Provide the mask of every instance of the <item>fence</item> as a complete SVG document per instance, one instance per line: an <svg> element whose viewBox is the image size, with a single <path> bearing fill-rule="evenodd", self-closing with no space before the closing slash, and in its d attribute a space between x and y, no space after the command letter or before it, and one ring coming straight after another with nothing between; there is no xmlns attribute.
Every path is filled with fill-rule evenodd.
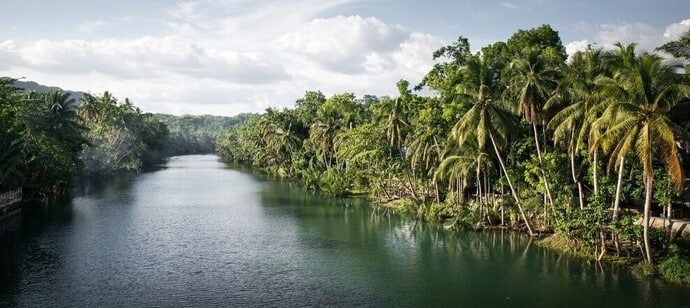
<svg viewBox="0 0 690 308"><path fill-rule="evenodd" d="M0 205L5 204L3 203L8 203L11 201L22 198L22 188L17 189L5 192L1 194L0 195Z"/></svg>

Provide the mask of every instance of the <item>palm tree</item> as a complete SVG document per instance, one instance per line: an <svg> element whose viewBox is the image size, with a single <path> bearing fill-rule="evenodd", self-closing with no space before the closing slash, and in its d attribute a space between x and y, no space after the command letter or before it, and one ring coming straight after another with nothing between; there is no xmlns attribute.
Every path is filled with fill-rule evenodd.
<svg viewBox="0 0 690 308"><path fill-rule="evenodd" d="M82 122L89 125L95 122L97 118L100 113L100 110L97 98L87 93L82 98L82 103L77 111L79 115Z"/></svg>
<svg viewBox="0 0 690 308"><path fill-rule="evenodd" d="M399 96L390 102L392 103L387 108L388 116L385 124L387 139L392 150L400 150L405 141L407 133L407 128L409 125L405 115L410 99L410 92L408 88L409 84L406 80L400 80L397 84Z"/></svg>
<svg viewBox="0 0 690 308"><path fill-rule="evenodd" d="M546 57L548 56L542 53L542 50L536 47L527 47L523 52L522 56L511 62L508 68L508 72L514 76L510 79L510 86L507 91L508 95L514 95L517 99L517 106L524 120L532 126L540 169L545 187L547 197L550 204L553 204L553 200L544 168L542 155L537 127L541 120L541 110L548 97L551 95L551 91L556 88L556 78L557 72Z"/></svg>
<svg viewBox="0 0 690 308"><path fill-rule="evenodd" d="M598 90L598 85L594 82L599 76L608 75L608 54L604 53L599 49L590 48L584 52L578 52L573 57L572 64L566 68L564 76L554 94L547 102L544 108L549 109L563 103L567 104L554 115L548 123L547 127L554 130L553 139L556 144L563 140L567 141L568 150L571 166L571 174L578 191L580 207L584 207L583 187L575 168L577 153L587 144L592 125L599 117L605 108ZM598 194L597 155L594 151L594 178L595 194Z"/></svg>
<svg viewBox="0 0 690 308"><path fill-rule="evenodd" d="M487 154L479 152L475 144L471 144L472 139L467 141L460 147L456 145L448 148L434 175L435 180L448 179L448 187L449 191L455 190L456 196L455 200L457 206L464 201L464 197L463 192L466 187L469 180L472 175L474 166L481 166L477 162L479 157L483 157Z"/></svg>
<svg viewBox="0 0 690 308"><path fill-rule="evenodd" d="M510 113L499 106L495 101L497 89L495 89L489 64L485 57L473 56L468 61L466 66L462 68L467 74L466 82L458 84L457 91L475 104L470 109L455 125L452 130L452 137L457 140L458 145L462 146L469 138L475 139L479 149L484 149L487 143L490 142L494 150L521 215L530 235L535 235L522 207L519 197L515 190L506 168L498 146L507 140L511 127L512 119Z"/></svg>
<svg viewBox="0 0 690 308"><path fill-rule="evenodd" d="M321 157L321 161L326 169L332 167L334 153L333 142L336 135L340 129L336 119L332 117L326 117L328 118L317 119L311 126L309 132L309 139L316 147L317 152Z"/></svg>
<svg viewBox="0 0 690 308"><path fill-rule="evenodd" d="M607 130L594 142L601 145L603 149L611 149L611 155L620 162L627 153L633 153L640 161L643 167L645 197L643 231L646 259L649 263L653 262L649 238L649 225L654 175L653 162L656 157L662 158L671 179L678 188L683 186L683 171L676 142L678 139L690 140L690 133L669 119L669 111L681 101L690 98L690 86L676 83L664 84L665 77L673 73L673 67L663 64L661 58L655 55L644 54L633 59L629 66L624 66L611 78L600 79L604 93L613 100L602 116L600 124L608 126ZM634 45L628 45L628 49L634 49Z"/></svg>
<svg viewBox="0 0 690 308"><path fill-rule="evenodd" d="M62 91L56 91L42 95L42 102L46 117L42 122L47 135L51 136L66 146L70 153L78 153L86 141L83 137L83 132L87 128L78 123L77 107L75 100L70 98L70 94Z"/></svg>

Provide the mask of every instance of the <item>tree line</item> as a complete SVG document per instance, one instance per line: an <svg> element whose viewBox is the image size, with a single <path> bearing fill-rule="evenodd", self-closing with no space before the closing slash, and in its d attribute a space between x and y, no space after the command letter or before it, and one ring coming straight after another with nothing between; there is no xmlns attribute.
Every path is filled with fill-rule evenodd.
<svg viewBox="0 0 690 308"><path fill-rule="evenodd" d="M532 235L552 233L600 259L609 254L628 254L652 263L655 257L677 250L668 234L648 228L651 214L668 216L684 185L684 172L688 170L690 85L688 62L690 55L690 34L658 48L669 56L639 52L634 44L618 44L610 51L593 46L568 57L557 32L547 25L528 30L519 30L506 41L495 42L472 54L468 40L462 37L432 54L437 63L417 86L401 79L396 97L365 96L361 99L350 93L337 94L327 98L319 91L309 91L290 108L269 110L225 131L216 142L217 151L224 159L245 164L303 184L306 188L332 195L367 194L385 206L429 220L443 221L447 226L478 227L489 225L507 225ZM421 89L430 89L433 95L422 95ZM635 224L641 215L642 224Z"/></svg>
<svg viewBox="0 0 690 308"><path fill-rule="evenodd" d="M148 113L144 113L129 100L119 101L109 91L99 95L85 95L80 105L68 92L54 91L46 93L26 92L14 86L14 79L3 77L0 81L0 180L0 190L23 187L25 200L48 200L61 195L69 190L74 179L79 176L91 177L109 175L126 171L139 171L144 164L155 162L164 157L164 147L168 132L167 127Z"/></svg>
<svg viewBox="0 0 690 308"><path fill-rule="evenodd" d="M12 78L0 78L0 192L22 187L25 199L34 200L47 200L63 195L77 178L88 180L126 172L138 172L145 166L158 163L168 156L195 153L213 153L213 142L219 133L231 125L242 120L246 115L232 117L210 116L179 116L145 113L128 99L120 100L107 91L100 95L84 94L78 102L69 92L54 90L42 93L20 89Z"/></svg>
<svg viewBox="0 0 690 308"><path fill-rule="evenodd" d="M199 154L209 154L215 152L215 142L218 137L225 129L243 121L247 118L253 116L252 114L241 114L231 117L211 115L185 115L179 116L167 114L154 114L154 117L162 122L168 127L169 133L167 141L167 155L174 155Z"/></svg>

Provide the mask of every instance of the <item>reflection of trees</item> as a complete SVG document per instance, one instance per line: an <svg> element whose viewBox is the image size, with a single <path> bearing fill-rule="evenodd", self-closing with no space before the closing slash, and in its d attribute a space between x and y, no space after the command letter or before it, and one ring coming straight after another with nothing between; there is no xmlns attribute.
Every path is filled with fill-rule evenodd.
<svg viewBox="0 0 690 308"><path fill-rule="evenodd" d="M510 304L533 304L537 298L545 306L561 305L566 294L589 294L571 299L568 303L577 306L588 305L605 300L619 304L636 306L657 296L662 289L642 278L636 279L627 271L605 263L589 263L540 247L535 240L523 235L501 229L479 232L458 232L445 229L441 226L400 217L383 208L373 209L358 200L326 199L285 184L269 183L262 196L265 211L274 215L287 215L294 217L300 233L297 235L305 246L346 267L344 271L354 273L363 277L340 277L342 284L361 284L351 292L364 292L366 297L373 297L382 302L474 306L499 306L507 304L506 298L510 298ZM391 288L398 291L394 294L377 294ZM417 302L421 298L434 300Z"/></svg>

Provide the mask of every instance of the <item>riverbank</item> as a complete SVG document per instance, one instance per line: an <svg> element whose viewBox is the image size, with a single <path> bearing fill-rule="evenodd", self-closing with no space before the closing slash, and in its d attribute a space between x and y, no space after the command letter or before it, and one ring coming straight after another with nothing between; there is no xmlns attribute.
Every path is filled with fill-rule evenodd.
<svg viewBox="0 0 690 308"><path fill-rule="evenodd" d="M226 167L211 156L174 156L161 170L116 178L75 197L64 204L24 211L21 228L0 238L0 286L0 306L60 307L139 306L173 306L180 303L193 306L324 306L439 307L456 306L479 307L556 307L567 297L570 305L581 307L597 307L604 303L610 308L649 307L682 307L687 301L687 289L660 281L643 279L622 267L602 265L565 257L535 245L535 240L517 232L457 232L446 230L439 224L423 223L382 210L375 210L371 203L361 198L329 198L321 194L303 190L301 186Z"/></svg>
<svg viewBox="0 0 690 308"><path fill-rule="evenodd" d="M678 222L673 228L675 241L656 255L657 264L649 264L644 261L644 252L639 239L634 241L617 239L610 234L611 238L607 240L603 248L600 241L587 241L572 237L568 237L563 234L551 232L536 235L538 245L563 255L589 261L604 262L627 267L645 276L661 278L667 281L682 284L686 286L690 285L690 241L686 236L687 223ZM518 224L504 225L493 223L483 215L473 215L479 208L475 205L460 205L454 208L444 208L436 204L418 204L411 199L401 198L384 202L375 198L370 198L374 206L386 209L395 213L442 225L445 229L456 229L480 231L498 228L506 229L525 235L525 227ZM665 226L661 218L653 219L651 225L658 233L663 234ZM501 222L495 218L493 222ZM459 217L464 214L469 217Z"/></svg>

